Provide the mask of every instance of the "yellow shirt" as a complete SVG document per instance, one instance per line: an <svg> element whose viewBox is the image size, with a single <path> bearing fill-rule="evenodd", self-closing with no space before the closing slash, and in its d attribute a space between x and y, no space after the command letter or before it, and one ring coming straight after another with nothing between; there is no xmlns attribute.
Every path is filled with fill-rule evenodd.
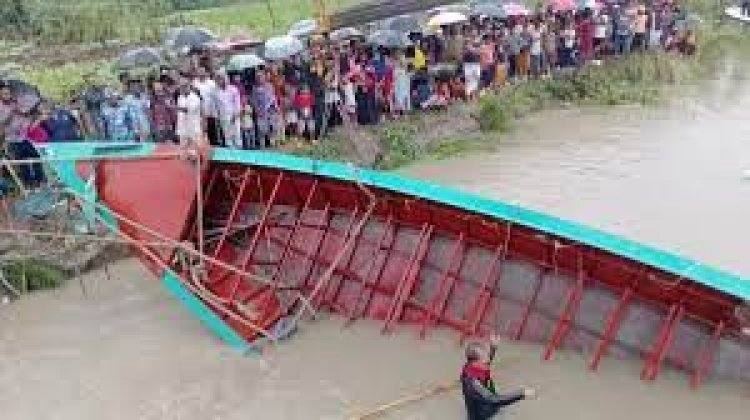
<svg viewBox="0 0 750 420"><path fill-rule="evenodd" d="M423 51L419 48L417 48L416 47L413 61L413 65L416 70L426 69L427 65L427 61L426 56Z"/></svg>

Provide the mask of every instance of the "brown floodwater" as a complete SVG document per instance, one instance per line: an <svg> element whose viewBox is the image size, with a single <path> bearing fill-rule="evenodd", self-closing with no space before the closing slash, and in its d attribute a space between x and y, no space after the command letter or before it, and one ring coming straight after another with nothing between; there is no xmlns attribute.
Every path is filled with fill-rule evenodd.
<svg viewBox="0 0 750 420"><path fill-rule="evenodd" d="M349 415L457 376L463 354L455 333L436 331L423 341L407 326L384 338L377 323L364 321L344 329L342 320L334 317L304 324L293 338L259 355L242 356L229 350L183 310L136 260L125 260L111 267L112 279L96 271L83 277L88 295L84 296L75 281L57 291L37 294L0 308L0 420L265 419L347 419ZM503 140L496 151L406 168L405 173L450 184L609 230L750 276L748 221L750 214L750 180L743 180L743 171L750 169L750 130L746 110L750 109L750 93L723 79L702 100L684 100L663 109L561 110L541 113L521 123L517 131ZM750 385L711 380L698 392L689 391L686 374L667 369L654 384L639 380L640 361L606 359L599 373L588 372L583 356L560 350L553 361L542 363L540 346L503 342L495 377L503 390L526 384L539 389L539 398L511 408L503 418L521 420L556 418L562 420L701 419L747 420L750 401L745 395ZM463 418L461 395L454 391L388 414L387 419L454 420Z"/></svg>
<svg viewBox="0 0 750 420"><path fill-rule="evenodd" d="M750 140L750 91L746 85L732 80L719 79L712 90L696 99L690 96L664 108L569 109L543 112L526 119L491 152L414 165L403 171L409 175L463 188L479 194L508 201L625 236L638 241L678 253L750 278Z"/></svg>

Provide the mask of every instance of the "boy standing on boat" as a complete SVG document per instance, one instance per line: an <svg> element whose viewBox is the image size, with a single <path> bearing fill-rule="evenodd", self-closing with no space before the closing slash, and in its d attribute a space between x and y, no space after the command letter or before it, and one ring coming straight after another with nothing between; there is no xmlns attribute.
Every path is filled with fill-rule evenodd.
<svg viewBox="0 0 750 420"><path fill-rule="evenodd" d="M479 343L470 343L466 349L466 361L461 374L461 385L467 412L467 420L486 420L491 419L498 415L503 407L510 405L522 400L535 397L534 389L525 388L508 394L497 394L491 375L491 364L494 358L499 340L498 336L493 336L490 340L489 349Z"/></svg>

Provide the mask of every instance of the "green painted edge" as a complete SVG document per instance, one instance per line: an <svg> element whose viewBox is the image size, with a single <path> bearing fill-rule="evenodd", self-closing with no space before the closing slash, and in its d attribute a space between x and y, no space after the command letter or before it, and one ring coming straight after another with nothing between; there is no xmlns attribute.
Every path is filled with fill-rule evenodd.
<svg viewBox="0 0 750 420"><path fill-rule="evenodd" d="M170 270L165 270L161 277L161 281L165 288L195 316L215 334L233 348L245 354L251 349L250 344L240 336L199 299L192 294L181 282L176 274ZM52 161L50 165L56 173L61 182L70 190L85 197L89 200L96 200L95 191L88 188L85 181L77 173L75 159L65 161ZM43 156L51 158L74 158L80 160L84 160L94 155L97 148L108 145L100 143L72 143L48 145L39 151ZM153 152L155 145L143 144L124 153L118 152L117 157L128 156L137 157L147 155ZM110 209L99 213L103 216L104 222L114 233L120 229L117 220L112 214Z"/></svg>
<svg viewBox="0 0 750 420"><path fill-rule="evenodd" d="M610 252L694 281L722 292L746 300L750 300L750 280L677 255L579 224L499 201L484 198L454 189L422 181L407 178L384 172L361 169L346 164L302 158L273 152L255 151L242 151L227 149L215 149L211 160L281 169L349 181L355 180L367 185L421 198L509 221Z"/></svg>
<svg viewBox="0 0 750 420"><path fill-rule="evenodd" d="M216 335L233 348L244 354L250 350L251 346L219 317L206 305L182 284L178 276L172 270L165 270L161 278L161 282L171 294L183 304L186 308L209 328Z"/></svg>

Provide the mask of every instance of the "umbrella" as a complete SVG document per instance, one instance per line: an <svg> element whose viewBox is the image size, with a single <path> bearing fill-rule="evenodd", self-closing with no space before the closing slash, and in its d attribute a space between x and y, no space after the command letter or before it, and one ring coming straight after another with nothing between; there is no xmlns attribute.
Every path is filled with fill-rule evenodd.
<svg viewBox="0 0 750 420"><path fill-rule="evenodd" d="M437 7L429 11L428 14L431 17L442 13L451 12L462 13L460 14L469 15L471 12L471 6L463 4L452 4L454 5L449 5Z"/></svg>
<svg viewBox="0 0 750 420"><path fill-rule="evenodd" d="M497 18L502 19L507 17L505 10L502 6L496 4L488 3L480 3L473 7L471 15L478 16L484 16L490 18Z"/></svg>
<svg viewBox="0 0 750 420"><path fill-rule="evenodd" d="M161 54L157 49L149 47L144 47L142 48L138 48L128 51L121 55L118 61L118 67L123 70L155 66L161 64L162 60Z"/></svg>
<svg viewBox="0 0 750 420"><path fill-rule="evenodd" d="M319 27L317 21L310 19L305 19L307 20L302 20L292 25L287 33L288 35L300 38L306 38L315 33L318 32Z"/></svg>
<svg viewBox="0 0 750 420"><path fill-rule="evenodd" d="M577 9L577 0L552 0L551 3L552 9L557 12L567 11L571 11Z"/></svg>
<svg viewBox="0 0 750 420"><path fill-rule="evenodd" d="M264 55L267 60L278 60L287 58L300 53L305 49L304 44L299 39L288 35L283 36L279 36L268 39L264 45Z"/></svg>
<svg viewBox="0 0 750 420"><path fill-rule="evenodd" d="M332 32L329 37L333 41L338 42L350 39L364 37L364 34L359 30L353 27L345 27Z"/></svg>
<svg viewBox="0 0 750 420"><path fill-rule="evenodd" d="M368 36L367 41L369 44L388 48L404 48L412 44L408 38L407 34L398 31L383 29L384 30L379 30L372 33Z"/></svg>
<svg viewBox="0 0 750 420"><path fill-rule="evenodd" d="M5 80L4 83L10 88L11 94L16 100L19 107L22 111L28 112L41 102L41 95L38 88L26 82L15 79Z"/></svg>
<svg viewBox="0 0 750 420"><path fill-rule="evenodd" d="M391 18L387 21L383 27L383 29L387 29L407 33L420 32L421 28L420 23L416 17L412 15L402 15Z"/></svg>
<svg viewBox="0 0 750 420"><path fill-rule="evenodd" d="M524 6L517 3L509 3L502 5L505 11L508 16L526 16L530 15L530 11Z"/></svg>
<svg viewBox="0 0 750 420"><path fill-rule="evenodd" d="M196 27L182 27L180 28L174 28L169 31L165 39L164 44L168 49L175 50L189 50L193 48L205 46L216 41L217 37L210 31L208 29Z"/></svg>
<svg viewBox="0 0 750 420"><path fill-rule="evenodd" d="M259 67L265 65L265 61L261 58L254 54L242 54L231 57L227 64L227 70L232 71L240 71L253 68Z"/></svg>
<svg viewBox="0 0 750 420"><path fill-rule="evenodd" d="M428 26L441 26L452 25L457 23L464 22L468 20L465 14L455 12L442 12L432 17L428 22Z"/></svg>

